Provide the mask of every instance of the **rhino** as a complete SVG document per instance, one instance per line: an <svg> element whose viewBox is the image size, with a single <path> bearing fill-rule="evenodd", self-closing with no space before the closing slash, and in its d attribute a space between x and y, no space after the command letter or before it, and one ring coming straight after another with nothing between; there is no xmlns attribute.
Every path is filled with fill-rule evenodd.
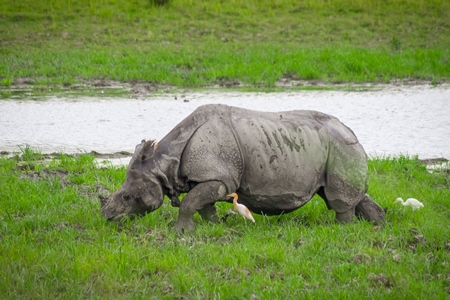
<svg viewBox="0 0 450 300"><path fill-rule="evenodd" d="M215 201L231 201L227 195L236 191L240 202L256 214L277 215L291 212L303 206L316 194L323 198L328 208L336 211L335 220L343 223L352 221L355 216L377 223L383 221L385 214L384 210L366 194L368 174L367 155L352 130L334 116L311 110L300 110L277 112L262 112L220 104L210 104L199 107L172 129L161 141L145 140L138 144L127 168L125 183L114 193L101 201L101 214L108 220L144 215L157 209L163 204L164 195L168 197L172 205L179 208L178 217L174 227L178 232L191 231L195 228L193 216L197 211L204 220L217 222ZM181 193L187 193L181 202L179 198Z"/></svg>

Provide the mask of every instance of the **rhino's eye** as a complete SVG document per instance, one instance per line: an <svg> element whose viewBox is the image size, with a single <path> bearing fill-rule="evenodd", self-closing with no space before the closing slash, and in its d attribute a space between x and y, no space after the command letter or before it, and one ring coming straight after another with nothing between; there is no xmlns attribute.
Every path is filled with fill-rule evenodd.
<svg viewBox="0 0 450 300"><path fill-rule="evenodd" d="M128 201L132 198L128 195L124 195L123 198L125 201Z"/></svg>

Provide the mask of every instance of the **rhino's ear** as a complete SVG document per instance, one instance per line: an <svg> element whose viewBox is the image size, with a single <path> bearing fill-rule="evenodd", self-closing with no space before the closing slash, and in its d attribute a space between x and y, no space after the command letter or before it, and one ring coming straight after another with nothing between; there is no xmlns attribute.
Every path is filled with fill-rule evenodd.
<svg viewBox="0 0 450 300"><path fill-rule="evenodd" d="M137 157L140 152L141 152L142 148L144 145L146 141L144 138L139 145L138 143L135 148L135 150L133 156L136 156Z"/></svg>
<svg viewBox="0 0 450 300"><path fill-rule="evenodd" d="M153 154L157 147L157 142L154 140L144 141L143 139L144 144L140 152L140 156L142 161L149 159Z"/></svg>

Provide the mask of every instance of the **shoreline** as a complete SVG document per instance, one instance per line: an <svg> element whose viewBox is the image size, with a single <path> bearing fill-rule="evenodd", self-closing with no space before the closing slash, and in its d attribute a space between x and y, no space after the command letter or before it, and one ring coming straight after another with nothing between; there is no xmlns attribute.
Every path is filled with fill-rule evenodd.
<svg viewBox="0 0 450 300"><path fill-rule="evenodd" d="M78 157L82 155L92 155L98 160L102 159L105 160L120 160L122 159L127 160L131 159L133 153L126 151L119 151L115 152L105 153L98 152L93 150L89 152L79 152L75 153L63 152L54 152L46 153L36 152L42 155L42 160L44 160L56 158L62 154L73 157ZM431 165L446 164L450 162L450 160L444 157L436 157L434 158L418 158L418 161L428 166ZM401 155L403 154L391 155L375 156L368 154L368 160L380 159L403 156ZM10 158L14 157L18 154L21 155L20 151L15 152L5 151L0 151L0 156L6 156ZM416 155L409 155L410 157L414 157Z"/></svg>
<svg viewBox="0 0 450 300"><path fill-rule="evenodd" d="M260 92L286 92L323 90L328 91L353 91L357 92L372 91L386 91L402 89L441 88L450 89L450 79L444 79L437 82L430 80L408 79L398 79L387 82L329 82L322 80L304 80L288 78L280 78L273 87L253 85L247 85L238 80L223 81L213 85L201 86L174 86L138 80L124 81L119 81L107 79L82 79L79 83L67 84L48 84L44 86L36 84L36 79L28 77L16 78L10 86L0 86L0 99L5 100L28 100L25 98L31 98L31 100L54 96L86 96L119 97L128 96L131 98L140 98L154 95L167 94L181 94L217 92L239 92L243 93Z"/></svg>

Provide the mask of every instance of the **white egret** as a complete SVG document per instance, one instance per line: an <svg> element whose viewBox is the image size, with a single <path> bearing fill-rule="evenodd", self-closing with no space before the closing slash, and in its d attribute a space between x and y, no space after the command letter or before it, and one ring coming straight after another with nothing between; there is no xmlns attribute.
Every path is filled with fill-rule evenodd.
<svg viewBox="0 0 450 300"><path fill-rule="evenodd" d="M256 222L255 221L251 213L248 208L245 205L238 203L237 204L238 196L236 193L231 193L226 196L233 197L233 202L234 208L238 213L244 217L244 219L246 218L252 221L252 222Z"/></svg>
<svg viewBox="0 0 450 300"><path fill-rule="evenodd" d="M425 206L421 203L421 202L414 198L409 198L404 202L402 198L401 199L400 197L395 200L394 204L398 202L399 202L404 206L409 206L414 210L420 209L421 208Z"/></svg>

